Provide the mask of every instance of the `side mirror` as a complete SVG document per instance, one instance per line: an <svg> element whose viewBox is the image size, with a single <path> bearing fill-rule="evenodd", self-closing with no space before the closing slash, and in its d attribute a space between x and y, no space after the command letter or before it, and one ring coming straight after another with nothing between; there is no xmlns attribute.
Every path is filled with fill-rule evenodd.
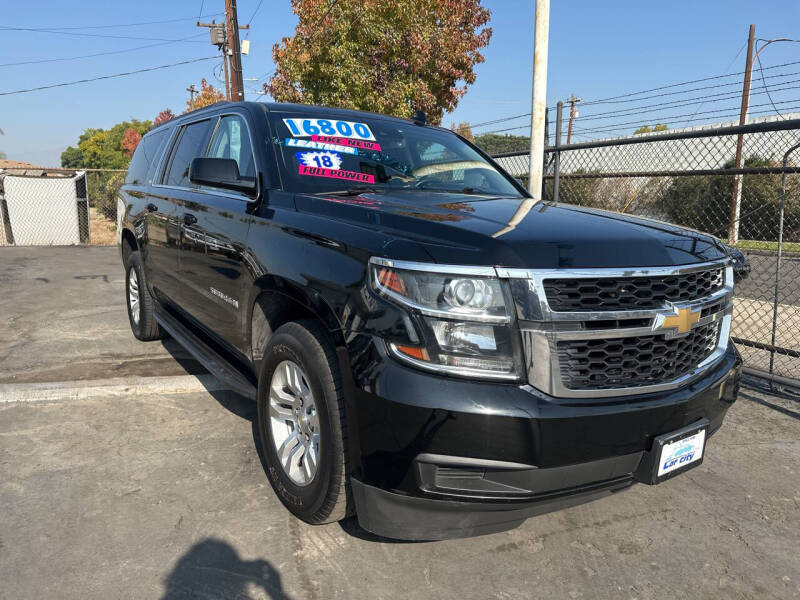
<svg viewBox="0 0 800 600"><path fill-rule="evenodd" d="M751 270L751 266L743 252L737 248L727 245L724 246L732 261L734 276L734 282L737 283L741 282L749 276Z"/></svg>
<svg viewBox="0 0 800 600"><path fill-rule="evenodd" d="M239 173L237 162L233 159L217 158L203 158L199 157L193 159L190 165L189 174L189 181L200 185L232 190L252 194L257 190L256 178L242 177Z"/></svg>

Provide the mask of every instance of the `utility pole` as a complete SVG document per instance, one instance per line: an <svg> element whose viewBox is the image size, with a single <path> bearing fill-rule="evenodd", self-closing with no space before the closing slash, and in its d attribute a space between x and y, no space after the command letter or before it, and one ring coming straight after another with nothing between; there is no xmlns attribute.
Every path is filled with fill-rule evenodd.
<svg viewBox="0 0 800 600"><path fill-rule="evenodd" d="M755 24L750 24L746 60L739 125L746 125L753 60L753 53L755 38ZM738 244L742 185L742 175L735 175L730 215L730 221L728 243L732 245ZM743 141L743 136L740 132L737 137L737 142L734 169L741 169Z"/></svg>
<svg viewBox="0 0 800 600"><path fill-rule="evenodd" d="M231 99L231 91L230 84L227 51L223 57L224 74L225 88L225 99L230 102Z"/></svg>
<svg viewBox="0 0 800 600"><path fill-rule="evenodd" d="M190 110L194 110L194 96L197 91L194 85L194 83L187 88L186 89L190 94Z"/></svg>
<svg viewBox="0 0 800 600"><path fill-rule="evenodd" d="M498 238L515 229L516 227L542 198L542 183L544 167L544 152L546 139L547 121L546 91L549 27L549 0L535 0L534 46L533 65L532 104L530 132L529 178L528 187L532 197L523 199L505 226L491 235Z"/></svg>
<svg viewBox="0 0 800 600"><path fill-rule="evenodd" d="M230 91L228 69L228 54L227 50L228 40L225 23L216 24L214 20L210 23L203 23L198 21L196 25L200 27L205 27L209 28L210 38L212 44L217 46L222 53L225 77L225 99L230 101Z"/></svg>
<svg viewBox="0 0 800 600"><path fill-rule="evenodd" d="M534 201L541 201L544 153L544 127L547 110L546 97L549 25L549 0L535 0L534 48L533 61L532 107L531 115L530 138L529 189Z"/></svg>
<svg viewBox="0 0 800 600"><path fill-rule="evenodd" d="M579 115L575 108L575 104L581 101L581 98L575 96L572 93L569 100L570 104L570 109L568 129L566 143L568 146L570 143L573 129L573 125L574 119Z"/></svg>
<svg viewBox="0 0 800 600"><path fill-rule="evenodd" d="M240 44L236 0L225 0L226 15L228 39L228 53L230 64L231 98L234 101L244 101L244 94Z"/></svg>
<svg viewBox="0 0 800 600"><path fill-rule="evenodd" d="M755 38L755 25L751 23L749 32L748 47L739 125L746 125L750 90L753 62L764 49L771 44L778 42L788 42L795 41L788 38L779 38L764 40L760 48L753 54ZM738 242L740 212L742 189L742 175L735 175L731 212L731 220L729 234L729 243L734 244ZM741 168L743 134L739 133L737 137L737 145L735 161L735 169Z"/></svg>

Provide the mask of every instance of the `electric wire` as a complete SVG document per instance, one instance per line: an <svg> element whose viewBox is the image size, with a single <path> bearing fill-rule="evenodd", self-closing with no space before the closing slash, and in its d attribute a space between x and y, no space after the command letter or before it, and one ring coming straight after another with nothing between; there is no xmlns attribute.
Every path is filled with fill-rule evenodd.
<svg viewBox="0 0 800 600"><path fill-rule="evenodd" d="M0 30L9 31L20 31L44 33L59 35L67 35L85 37L105 38L114 39L128 39L144 41L177 42L183 41L190 43L205 43L198 40L191 40L171 39L150 37L132 36L126 36L103 34L84 33L71 31L62 31L55 29L46 29L28 28L0 26Z"/></svg>
<svg viewBox="0 0 800 600"><path fill-rule="evenodd" d="M173 23L187 21L195 21L194 17L179 18L142 22L117 24L95 25L68 26L64 27L60 26L40 28L29 28L31 27L20 28L12 26L4 26L4 28L19 29L27 31L42 31L46 32L57 31L84 30L87 29L100 29L119 28L141 26ZM225 13L217 13L205 15L198 14L197 19L214 17L222 15Z"/></svg>
<svg viewBox="0 0 800 600"><path fill-rule="evenodd" d="M141 73L154 71L209 60L218 59L219 56L206 57L188 60L158 66L139 69L131 71L114 74L82 79L73 81L46 85L18 90L0 92L0 96L14 95L47 89L62 87L102 80L117 78Z"/></svg>
<svg viewBox="0 0 800 600"><path fill-rule="evenodd" d="M89 54L77 56L30 60L8 63L0 63L0 67L4 67L39 64L54 62L61 62L118 54L137 51L145 49L167 45L175 42L164 41L166 42L161 42L117 50ZM197 33L177 41L184 41L205 35L202 33Z"/></svg>
<svg viewBox="0 0 800 600"><path fill-rule="evenodd" d="M646 89L615 96L593 100L583 101L580 105L584 107L598 104L639 101L649 99L689 93L700 90L741 85L739 81L717 84L710 86L700 86L668 93L636 98L632 100L626 99L657 91L664 90L696 83L718 80L723 78L743 75L744 71L712 76ZM471 125L472 128L509 121L530 116L530 112L523 114L500 118ZM800 60L783 63L762 68L762 76L764 71L800 64ZM788 76L790 74L780 74L776 75L766 76L767 79L774 77ZM501 131L519 129L524 126L507 128ZM555 110L555 107L548 107L548 111ZM596 113L589 116L597 116L604 113ZM636 110L637 106L632 108L623 110Z"/></svg>

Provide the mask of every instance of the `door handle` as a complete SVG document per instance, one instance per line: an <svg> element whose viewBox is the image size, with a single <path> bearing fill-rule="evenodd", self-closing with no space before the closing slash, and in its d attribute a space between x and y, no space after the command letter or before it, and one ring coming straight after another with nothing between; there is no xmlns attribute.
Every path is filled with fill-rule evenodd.
<svg viewBox="0 0 800 600"><path fill-rule="evenodd" d="M190 226L196 223L197 223L197 217L191 214L185 214L183 218L184 223L186 226Z"/></svg>
<svg viewBox="0 0 800 600"><path fill-rule="evenodd" d="M147 208L148 212L155 212L159 209L158 208L154 203L150 203L146 205L146 210Z"/></svg>

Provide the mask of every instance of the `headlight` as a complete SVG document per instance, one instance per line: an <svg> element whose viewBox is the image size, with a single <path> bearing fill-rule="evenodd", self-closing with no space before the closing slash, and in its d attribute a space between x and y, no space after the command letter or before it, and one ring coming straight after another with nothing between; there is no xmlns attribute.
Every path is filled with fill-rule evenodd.
<svg viewBox="0 0 800 600"><path fill-rule="evenodd" d="M507 306L507 294L492 267L445 267L437 265L423 265L372 258L370 262L370 281L372 289L385 298L403 306L408 310L416 326L408 319L404 319L409 330L409 339L420 341L418 345L409 346L387 340L388 349L395 357L418 367L449 374L499 379L517 379L521 371L519 345L511 325L512 310Z"/></svg>

